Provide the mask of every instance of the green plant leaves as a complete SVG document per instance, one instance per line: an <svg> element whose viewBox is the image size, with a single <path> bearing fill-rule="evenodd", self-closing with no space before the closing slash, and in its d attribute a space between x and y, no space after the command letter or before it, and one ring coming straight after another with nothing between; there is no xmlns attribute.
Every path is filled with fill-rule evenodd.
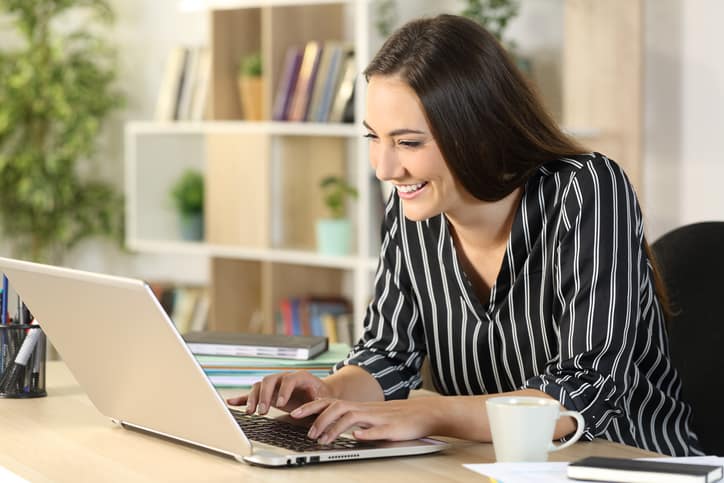
<svg viewBox="0 0 724 483"><path fill-rule="evenodd" d="M356 198L358 194L356 189L343 178L336 176L329 176L324 178L320 182L320 186L323 192L323 199L325 204L329 210L332 218L343 218L345 214L345 202L347 198Z"/></svg>
<svg viewBox="0 0 724 483"><path fill-rule="evenodd" d="M0 0L0 13L8 14L17 30L25 40L21 48L0 50L0 222L5 239L10 239L15 256L42 261L57 261L57 257L84 238L99 235L122 236L123 200L111 184L80 175L89 170L104 120L115 109L123 105L123 95L115 88L116 72L115 52L94 29L98 23L113 20L113 11L106 0ZM69 13L84 15L81 30L68 32L67 26L55 29Z"/></svg>

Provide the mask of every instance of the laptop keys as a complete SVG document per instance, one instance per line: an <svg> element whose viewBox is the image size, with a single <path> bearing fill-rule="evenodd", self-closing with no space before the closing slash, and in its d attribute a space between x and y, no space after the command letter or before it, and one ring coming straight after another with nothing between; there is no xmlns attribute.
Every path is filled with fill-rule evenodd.
<svg viewBox="0 0 724 483"><path fill-rule="evenodd" d="M358 449L367 445L363 442L341 436L330 443L322 445L307 437L307 428L295 425L288 422L257 415L249 415L242 411L231 409L230 410L235 419L249 439L299 452L312 451Z"/></svg>

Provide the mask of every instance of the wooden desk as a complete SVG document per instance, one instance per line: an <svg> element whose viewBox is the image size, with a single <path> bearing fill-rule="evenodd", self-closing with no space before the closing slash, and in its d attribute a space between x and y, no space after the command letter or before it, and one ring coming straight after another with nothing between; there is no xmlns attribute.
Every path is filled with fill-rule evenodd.
<svg viewBox="0 0 724 483"><path fill-rule="evenodd" d="M148 435L119 428L96 410L63 363L48 362L47 379L48 397L29 400L0 399L0 465L31 481L102 481L139 482L180 481L242 481L287 482L291 479L298 483L403 481L413 475L417 482L447 482L480 481L479 476L462 467L463 463L494 462L493 445L452 440L454 446L443 454L315 465L298 468L267 469L242 464L218 455L166 441ZM553 460L570 460L589 455L639 457L656 455L646 451L604 441L579 443L568 449L551 455Z"/></svg>

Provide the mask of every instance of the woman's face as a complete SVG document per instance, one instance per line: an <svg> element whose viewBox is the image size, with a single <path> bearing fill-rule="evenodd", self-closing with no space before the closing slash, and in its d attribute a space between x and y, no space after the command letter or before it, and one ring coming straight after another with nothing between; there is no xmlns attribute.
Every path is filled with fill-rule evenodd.
<svg viewBox="0 0 724 483"><path fill-rule="evenodd" d="M402 202L405 215L409 220L420 221L438 215L443 212L450 213L463 199L465 191L451 173L432 135L419 99L413 90L398 76L371 76L368 84L365 126L370 140L370 160L378 178L394 185Z"/></svg>

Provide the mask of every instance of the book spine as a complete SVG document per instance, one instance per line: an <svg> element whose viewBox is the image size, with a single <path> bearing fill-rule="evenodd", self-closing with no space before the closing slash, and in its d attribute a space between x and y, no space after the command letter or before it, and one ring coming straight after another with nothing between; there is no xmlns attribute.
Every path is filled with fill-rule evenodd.
<svg viewBox="0 0 724 483"><path fill-rule="evenodd" d="M307 360L310 354L308 349L298 348L255 346L237 346L226 344L188 343L187 345L190 351L195 355L235 356L238 357L264 357L288 359L301 360Z"/></svg>

